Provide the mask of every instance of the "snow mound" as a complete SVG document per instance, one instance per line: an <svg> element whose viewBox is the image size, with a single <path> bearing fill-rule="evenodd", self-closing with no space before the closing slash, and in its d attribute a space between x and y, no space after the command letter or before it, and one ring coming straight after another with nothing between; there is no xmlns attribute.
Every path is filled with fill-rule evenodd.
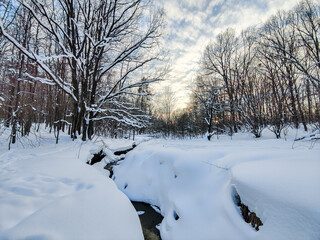
<svg viewBox="0 0 320 240"><path fill-rule="evenodd" d="M93 143L82 144L80 152L78 143L67 142L59 145L46 145L38 148L20 149L15 149L11 151L0 151L0 239L101 239L143 239L143 236L138 216L128 198L120 192L112 181L98 172L91 166L84 164L93 146Z"/></svg>
<svg viewBox="0 0 320 240"><path fill-rule="evenodd" d="M232 169L232 181L236 190L241 197L241 201L260 217L264 225L261 228L261 239L319 239L320 235L320 163L319 159L308 159L295 158L291 159L277 159L243 163L236 166ZM269 233L264 236L264 232Z"/></svg>
<svg viewBox="0 0 320 240"><path fill-rule="evenodd" d="M231 194L231 189L228 184L229 178L229 172L222 168L218 168L205 162L210 160L210 156L202 153L203 149L192 148L188 150L165 146L161 143L152 142L137 148L131 152L127 154L125 161L119 165L114 167L114 179L119 189L123 191L131 200L146 202L160 207L161 213L164 217L159 229L163 240L170 239L235 239L234 236L238 236L237 239L247 239L247 237L255 233L243 222L238 210L233 201Z"/></svg>
<svg viewBox="0 0 320 240"><path fill-rule="evenodd" d="M119 189L125 193L131 200L146 202L159 207L164 218L159 228L163 240L197 239L202 240L226 240L275 239L316 240L320 239L320 172L319 149L315 148L311 149L306 148L292 149L292 141L269 139L254 140L239 136L238 140L223 140L210 142L196 140L188 141L172 141L156 140L141 144L126 155L126 159L119 165L114 167L114 179ZM263 224L258 232L249 224L245 222L237 205L235 190L240 195L242 202L262 220Z"/></svg>

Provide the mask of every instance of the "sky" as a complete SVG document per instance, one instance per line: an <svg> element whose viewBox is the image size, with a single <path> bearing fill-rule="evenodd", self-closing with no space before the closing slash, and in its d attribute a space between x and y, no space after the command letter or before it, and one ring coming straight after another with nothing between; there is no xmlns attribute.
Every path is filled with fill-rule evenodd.
<svg viewBox="0 0 320 240"><path fill-rule="evenodd" d="M238 34L249 26L260 25L278 10L290 10L300 1L296 0L160 0L165 10L167 22L165 45L168 51L170 61L171 71L166 80L161 84L161 88L169 86L174 90L177 104L176 108L182 108L186 106L189 98L191 82L195 79L203 50L210 40L214 40L215 36L229 27L234 28Z"/></svg>

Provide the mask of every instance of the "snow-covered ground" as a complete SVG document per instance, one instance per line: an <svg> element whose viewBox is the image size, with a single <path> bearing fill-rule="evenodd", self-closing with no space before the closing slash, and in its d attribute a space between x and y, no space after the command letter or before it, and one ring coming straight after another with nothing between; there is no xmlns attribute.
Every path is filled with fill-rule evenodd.
<svg viewBox="0 0 320 240"><path fill-rule="evenodd" d="M218 142L215 138L211 143L204 140L174 141L154 140L140 145L133 151L127 154L126 160L114 169L114 180L120 189L133 200L146 202L159 206L164 219L160 226L161 237L166 240L203 239L231 240L236 239L291 239L311 239L320 240L320 143L314 145L310 142L293 142L296 133L288 134L287 139L276 139L266 131L264 138L254 140L250 134L238 134L231 139L225 136L220 137ZM258 232L244 221L235 200L235 191L239 194L242 202L261 219L263 225Z"/></svg>
<svg viewBox="0 0 320 240"><path fill-rule="evenodd" d="M262 139L254 139L251 134L241 133L232 137L222 136L209 142L204 139L184 140L170 140L138 138L135 142L139 145L126 155L126 159L114 168L114 182L108 178L108 172L103 168L107 162L121 158L111 153L116 150L123 150L132 146L133 140L115 140L100 138L92 142L70 141L68 136L62 136L58 145L54 144L54 140L50 134L28 140L22 139L9 151L5 132L0 134L0 239L108 239L115 240L143 238L137 214L125 194L132 200L146 202L160 207L164 219L159 227L163 240L198 240L285 239L309 239L320 240L320 144L310 140L292 141L306 133L293 131L287 134L286 139L275 139L270 132L264 131ZM243 220L235 198L236 192L240 195L241 201L260 217L263 224L258 232ZM102 147L108 156L101 162L91 166L85 163L94 152L98 152Z"/></svg>
<svg viewBox="0 0 320 240"><path fill-rule="evenodd" d="M137 213L126 196L118 190L114 182L85 163L92 150L99 148L96 144L89 142L83 144L79 141L72 142L67 136L62 137L59 144L55 144L52 136L44 135L37 139L32 136L28 141L24 139L16 145L12 145L12 150L8 151L8 140L2 134L0 144L0 239L73 239L77 240L86 239L117 239L121 240L132 239L143 239L142 231Z"/></svg>

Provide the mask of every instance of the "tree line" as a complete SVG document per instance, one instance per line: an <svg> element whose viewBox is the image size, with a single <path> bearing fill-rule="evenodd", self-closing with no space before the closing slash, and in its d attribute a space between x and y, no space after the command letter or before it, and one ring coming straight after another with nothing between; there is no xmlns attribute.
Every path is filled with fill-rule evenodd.
<svg viewBox="0 0 320 240"><path fill-rule="evenodd" d="M209 141L214 134L225 133L232 135L240 130L249 131L257 138L261 136L262 130L268 127L279 139L288 125L298 128L301 124L306 132L309 126L316 128L320 128L320 2L305 0L289 11L279 11L271 17L260 27L250 27L237 35L234 29L228 29L217 35L215 39L206 46L203 53L199 71L195 81L191 98L191 102L182 114L178 114L169 124L162 120L162 125L170 128L172 132L164 131L166 135L173 135L179 137L206 135Z"/></svg>
<svg viewBox="0 0 320 240"><path fill-rule="evenodd" d="M320 4L312 0L304 0L289 11L279 11L260 26L250 27L239 34L233 29L227 29L219 34L204 48L198 73L193 85L191 100L187 108L178 113L173 111L176 100L172 91L167 87L153 106L150 102L150 84L163 80L167 70L160 62L164 60L163 47L164 12L149 1L135 0L59 0L55 1L43 0L0 0L0 124L11 130L10 142L15 144L17 136L29 135L32 126L44 124L55 134L58 142L60 131L68 132L73 139L80 137L84 141L100 134L117 137L144 132L166 136L184 137L206 136L210 140L214 134L233 134L239 131L249 131L256 137L260 137L263 129L269 128L279 139L288 126L310 128L320 128Z"/></svg>
<svg viewBox="0 0 320 240"><path fill-rule="evenodd" d="M165 73L165 68L156 67L158 62L163 60L163 53L161 45L164 22L163 10L152 5L151 1L133 0L59 0L55 1L41 0L0 0L0 7L0 111L1 123L12 130L10 142L15 143L17 136L29 135L31 125L45 123L56 135L58 141L59 131L67 131L73 139L81 136L82 140L92 139L95 134L107 134L114 137L129 129L142 130L148 126L150 117L147 113L144 99L149 95L148 84L162 80Z"/></svg>

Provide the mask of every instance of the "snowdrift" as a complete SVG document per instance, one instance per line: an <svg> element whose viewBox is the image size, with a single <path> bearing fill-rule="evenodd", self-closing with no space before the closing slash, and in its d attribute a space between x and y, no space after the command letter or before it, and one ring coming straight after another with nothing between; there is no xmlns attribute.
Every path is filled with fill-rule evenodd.
<svg viewBox="0 0 320 240"><path fill-rule="evenodd" d="M126 160L114 168L114 180L119 188L132 200L146 202L159 206L164 219L159 227L162 239L166 240L199 239L236 240L247 239L294 239L299 240L312 239L316 240L320 238L320 174L319 149L298 148L292 150L292 141L264 139L258 141L246 138L245 139L224 140L209 142L199 140L187 141L172 141L156 140L140 145L133 151L127 154ZM258 232L249 224L245 222L234 197L238 193L245 204L262 219L263 225Z"/></svg>
<svg viewBox="0 0 320 240"><path fill-rule="evenodd" d="M142 232L138 216L128 198L121 192L117 188L113 181L102 175L91 166L84 164L90 154L89 150L98 147L91 143L69 142L69 140L58 145L52 144L41 146L37 148L22 149L18 148L10 151L1 150L0 157L0 239L78 239L143 239Z"/></svg>
<svg viewBox="0 0 320 240"><path fill-rule="evenodd" d="M236 190L241 197L241 201L248 206L250 210L256 213L261 219L264 225L261 229L263 229L260 239L319 239L320 233L320 163L319 159L303 159L294 158L275 159L239 164L232 169L232 182ZM263 232L269 233L265 236Z"/></svg>

